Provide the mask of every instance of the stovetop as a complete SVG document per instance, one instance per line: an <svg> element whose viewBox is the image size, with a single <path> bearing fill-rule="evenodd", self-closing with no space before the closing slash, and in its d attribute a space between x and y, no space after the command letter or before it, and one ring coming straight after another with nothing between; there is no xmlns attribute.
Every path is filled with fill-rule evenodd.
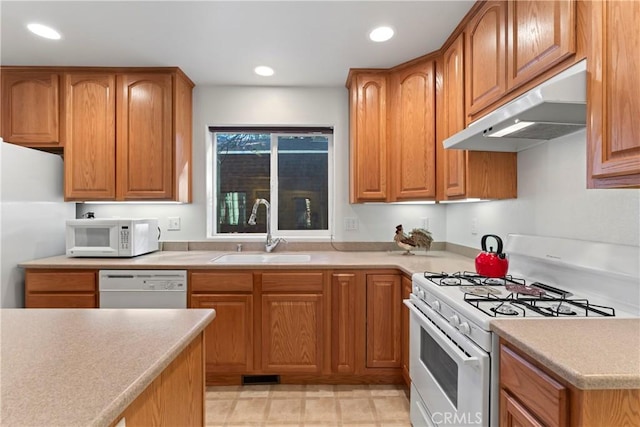
<svg viewBox="0 0 640 427"><path fill-rule="evenodd" d="M424 277L437 286L456 287L463 293L463 300L488 316L497 317L525 317L530 316L565 317L597 317L604 316L611 317L615 316L615 308L592 303L586 298L575 298L571 292L539 282L535 282L528 284L526 280L509 275L501 278L492 278L479 275L475 273L465 271L448 274L444 273L423 272Z"/></svg>

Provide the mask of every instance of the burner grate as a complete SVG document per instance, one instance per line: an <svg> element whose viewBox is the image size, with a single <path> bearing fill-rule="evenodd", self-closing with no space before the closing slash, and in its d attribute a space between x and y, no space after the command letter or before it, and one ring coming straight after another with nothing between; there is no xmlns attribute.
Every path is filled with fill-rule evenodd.
<svg viewBox="0 0 640 427"><path fill-rule="evenodd" d="M524 297L516 293L512 293L505 297L499 297L489 293L483 297L476 294L465 293L464 300L468 303L484 313L492 317L498 317L498 315L526 317L527 310L537 313L542 316L549 317L562 317L569 316L592 317L615 317L615 308L604 306L589 303L588 299L572 299L551 297L547 294L543 294L537 297L528 295ZM520 308L518 314L512 312L517 308Z"/></svg>

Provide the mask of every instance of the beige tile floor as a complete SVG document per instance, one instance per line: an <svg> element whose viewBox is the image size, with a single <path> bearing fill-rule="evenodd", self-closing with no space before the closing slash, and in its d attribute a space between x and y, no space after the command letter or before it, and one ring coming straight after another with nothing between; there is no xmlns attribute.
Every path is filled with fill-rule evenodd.
<svg viewBox="0 0 640 427"><path fill-rule="evenodd" d="M206 427L225 426L285 426L312 427L318 426L409 427L409 402L403 386L397 385L253 385L249 386L225 386L207 387L206 396Z"/></svg>

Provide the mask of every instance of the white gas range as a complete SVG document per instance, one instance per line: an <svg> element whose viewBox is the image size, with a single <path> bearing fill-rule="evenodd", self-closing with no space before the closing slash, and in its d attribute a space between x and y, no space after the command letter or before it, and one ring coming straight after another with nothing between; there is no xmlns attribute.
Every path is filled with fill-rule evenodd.
<svg viewBox="0 0 640 427"><path fill-rule="evenodd" d="M499 279L482 277L472 272L426 272L413 274L412 293L405 303L411 312L410 335L411 419L413 426L498 426L498 339L490 330L491 319L544 317L550 320L566 317L640 317L640 247L574 240L524 235L508 235L505 251L509 258L509 275Z"/></svg>

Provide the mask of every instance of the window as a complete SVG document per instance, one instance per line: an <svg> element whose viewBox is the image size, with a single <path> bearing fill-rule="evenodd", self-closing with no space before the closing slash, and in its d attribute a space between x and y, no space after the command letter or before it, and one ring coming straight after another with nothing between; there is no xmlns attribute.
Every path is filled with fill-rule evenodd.
<svg viewBox="0 0 640 427"><path fill-rule="evenodd" d="M208 157L209 197L209 236L230 236L236 234L262 234L267 232L267 210L263 204L258 205L255 225L250 225L248 221L256 200L264 198L270 205L270 229L272 234L287 237L303 236L312 237L330 236L330 182L332 159L332 130L327 128L264 128L260 129L242 128L211 128L211 144Z"/></svg>

